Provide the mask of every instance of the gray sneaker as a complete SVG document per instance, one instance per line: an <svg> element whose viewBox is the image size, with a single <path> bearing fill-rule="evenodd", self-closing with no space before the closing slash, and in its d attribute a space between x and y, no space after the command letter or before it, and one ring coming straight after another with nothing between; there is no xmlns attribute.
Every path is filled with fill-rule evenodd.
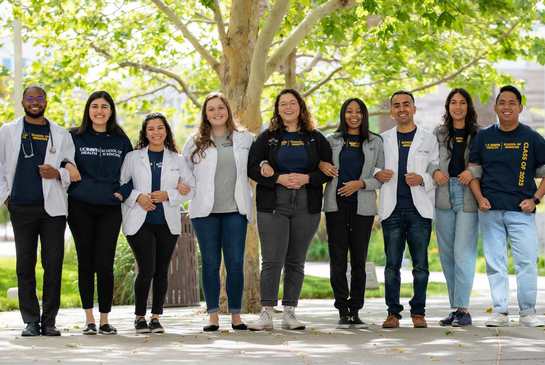
<svg viewBox="0 0 545 365"><path fill-rule="evenodd" d="M501 313L493 313L485 323L486 327L505 327L509 326L509 319L507 314Z"/></svg>
<svg viewBox="0 0 545 365"><path fill-rule="evenodd" d="M282 327L283 329L294 330L303 330L305 329L305 325L297 319L294 312L295 308L296 307L290 306L284 306L283 316L282 323Z"/></svg>
<svg viewBox="0 0 545 365"><path fill-rule="evenodd" d="M535 314L529 314L527 315L520 315L519 320L519 322L520 326L529 327L544 327L545 325L543 321L539 320Z"/></svg>
<svg viewBox="0 0 545 365"><path fill-rule="evenodd" d="M263 307L259 318L256 321L248 323L247 328L253 331L272 330L273 328L273 307Z"/></svg>

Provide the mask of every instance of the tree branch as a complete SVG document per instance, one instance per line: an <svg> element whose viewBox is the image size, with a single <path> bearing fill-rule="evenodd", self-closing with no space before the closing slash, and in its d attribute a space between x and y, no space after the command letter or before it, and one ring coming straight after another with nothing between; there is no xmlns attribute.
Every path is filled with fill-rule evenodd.
<svg viewBox="0 0 545 365"><path fill-rule="evenodd" d="M356 4L355 0L328 0L326 3L313 9L282 43L272 56L267 60L266 79L277 69L278 65L282 64L286 58L300 42L302 40L309 34L316 23L323 18L335 11L341 8L348 8L352 7Z"/></svg>
<svg viewBox="0 0 545 365"><path fill-rule="evenodd" d="M164 69L156 66L145 64L129 61L122 61L117 63L120 67L129 68L134 68L146 71L153 73L160 74L172 79L178 83L183 91L193 103L199 109L201 106L196 97L194 96L186 82L177 74L169 70ZM91 42L91 47L98 53L102 55L106 58L112 60L113 58L110 53L92 43Z"/></svg>
<svg viewBox="0 0 545 365"><path fill-rule="evenodd" d="M318 63L322 59L322 55L321 52L317 52L315 56L312 59L298 75L302 75L302 74L310 72Z"/></svg>
<svg viewBox="0 0 545 365"><path fill-rule="evenodd" d="M484 51L479 54L473 59L454 72L439 79L424 85L411 90L412 93L416 92L431 88L438 85L449 81L455 78L463 72L476 64L484 58L487 54L491 52L489 47L489 50ZM503 40L511 35L516 28L522 21L523 19L521 18L514 23L509 29L498 38L496 40L491 46L497 45Z"/></svg>
<svg viewBox="0 0 545 365"><path fill-rule="evenodd" d="M219 37L222 45L223 50L224 49L226 48L227 40L227 36L223 18L221 11L220 4L219 0L214 0L213 10L214 14L214 18L217 25Z"/></svg>
<svg viewBox="0 0 545 365"><path fill-rule="evenodd" d="M220 72L221 63L213 57L210 52L203 47L198 40L189 30L172 9L167 6L163 1L159 0L151 0L163 14L167 16L177 29L181 31L183 35L192 45L195 49L212 68L219 76Z"/></svg>
<svg viewBox="0 0 545 365"><path fill-rule="evenodd" d="M275 33L279 28L283 19L287 12L289 7L289 0L277 0L270 11L269 15L263 28L258 36L252 57L250 69L250 75L249 80L248 89L253 91L249 93L249 97L259 97L261 92L256 93L268 78L266 71L266 61L269 49L274 38Z"/></svg>
<svg viewBox="0 0 545 365"><path fill-rule="evenodd" d="M331 80L332 77L338 72L342 70L343 66L341 65L336 68L332 71L323 79L309 89L307 91L303 92L303 97L307 97L309 96L322 86Z"/></svg>
<svg viewBox="0 0 545 365"><path fill-rule="evenodd" d="M177 89L174 85L167 83L166 84L147 92L139 94L136 94L121 100L117 101L117 105L127 103L132 100L152 95L160 91L170 87L174 88L181 93L181 91Z"/></svg>

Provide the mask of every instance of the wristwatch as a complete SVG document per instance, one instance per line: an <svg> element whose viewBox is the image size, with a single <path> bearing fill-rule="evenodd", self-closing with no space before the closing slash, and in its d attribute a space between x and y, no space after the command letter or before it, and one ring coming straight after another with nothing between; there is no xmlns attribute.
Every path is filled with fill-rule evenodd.
<svg viewBox="0 0 545 365"><path fill-rule="evenodd" d="M535 205L536 205L540 204L541 200L537 197L533 196L533 201Z"/></svg>

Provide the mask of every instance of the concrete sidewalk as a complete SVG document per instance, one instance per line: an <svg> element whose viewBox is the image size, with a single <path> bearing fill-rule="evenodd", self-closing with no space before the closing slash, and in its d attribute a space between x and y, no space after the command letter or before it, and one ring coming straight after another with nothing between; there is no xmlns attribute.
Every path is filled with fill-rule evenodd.
<svg viewBox="0 0 545 365"><path fill-rule="evenodd" d="M480 296L472 299L472 310L475 326L461 329L439 327L436 322L450 311L446 298L432 298L428 300L427 316L430 329L412 329L407 311L407 299L401 300L406 309L400 330L383 330L380 326L386 314L383 299L368 299L361 317L372 325L366 330L336 330L337 313L331 300L302 300L297 311L299 317L308 324L307 330L297 332L278 329L270 332L231 331L228 316L221 317L221 330L216 333L204 333L201 329L207 318L202 308L167 308L162 319L167 335L135 335L132 327L133 307L127 306L114 307L110 322L120 330L118 336L81 336L83 311L79 309L64 309L59 312L57 326L64 331L61 338L23 338L19 336L22 326L19 312L0 312L0 364L56 364L60 363L79 364L172 364L302 364L461 364L545 364L545 330L518 327L518 316L512 316L512 326L500 329L486 328L483 323L487 317L488 297ZM257 315L244 315L243 320L248 321L255 319ZM545 309L542 301L537 309L541 316ZM275 318L275 326L280 327L281 313ZM517 313L514 305L511 313Z"/></svg>

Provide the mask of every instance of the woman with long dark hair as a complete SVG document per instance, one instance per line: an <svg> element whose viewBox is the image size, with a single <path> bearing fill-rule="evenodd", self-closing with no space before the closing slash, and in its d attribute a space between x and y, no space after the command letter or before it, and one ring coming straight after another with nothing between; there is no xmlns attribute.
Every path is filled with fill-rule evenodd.
<svg viewBox="0 0 545 365"><path fill-rule="evenodd" d="M350 98L343 103L340 112L340 122L336 132L327 137L332 149L333 163L321 162L320 169L327 175L333 177L332 181L327 183L324 195L324 207L328 237L330 262L330 279L335 299L335 306L339 311L340 318L338 324L339 328L366 328L367 326L359 317L358 313L364 303L366 278L365 265L374 218L377 213L376 191L382 184L373 176L375 169L384 169L384 154L381 136L369 131L368 110L364 102L357 98ZM350 255L351 279L349 286L346 275L348 254Z"/></svg>
<svg viewBox="0 0 545 365"><path fill-rule="evenodd" d="M457 88L450 91L445 102L445 111L443 117L443 123L434 130L439 146L440 164L438 173L433 175L438 186L436 190L436 231L439 248L440 258L447 284L450 304L453 311L445 318L440 321L441 326L465 326L473 324L468 309L474 276L477 251L478 219L477 211L478 207L475 199L468 186L472 178L471 174L467 169L470 144L478 131L477 116L471 96L465 89Z"/></svg>
<svg viewBox="0 0 545 365"><path fill-rule="evenodd" d="M223 253L227 275L226 286L228 301L228 309L231 315L232 328L236 330L246 330L247 326L241 320L240 315L244 281L243 266L247 223L252 220L252 199L247 170L248 153L253 140L253 135L237 126L226 98L220 92L208 94L203 104L200 124L197 132L187 140L183 153L184 157L198 188L192 195L189 210L191 221L197 237L201 253L203 286L210 321L202 330L207 331L217 331L219 327L219 312L220 278L219 271Z"/></svg>
<svg viewBox="0 0 545 365"><path fill-rule="evenodd" d="M170 126L166 118L161 113L153 113L146 116L141 128L135 150L127 155L121 171L121 183L124 184L132 180L133 188L129 196L122 205L123 230L134 253L138 266L138 273L134 284L135 298L135 318L134 325L137 333L163 333L164 329L158 319L163 312L163 306L168 285L168 270L172 254L178 237L181 232L181 217L180 206L184 199L177 189L179 182L193 187L190 173L183 158L179 155ZM153 289L151 317L149 323L145 319L148 295L153 279Z"/></svg>
<svg viewBox="0 0 545 365"><path fill-rule="evenodd" d="M291 330L302 330L306 326L296 318L295 313L304 277L304 265L308 247L318 227L322 205L323 183L331 179L318 169L320 161L331 162L331 149L325 137L316 129L310 113L301 95L294 89L284 89L276 98L274 105L274 113L267 130L260 134L250 150L248 162L248 175L257 182L257 221L262 253L261 288L261 297L262 311L258 320L248 327L253 330L269 330L273 328L273 308L277 303L281 272L284 270L283 304L284 308L282 327Z"/></svg>
<svg viewBox="0 0 545 365"><path fill-rule="evenodd" d="M114 284L113 267L117 241L121 224L121 203L114 195L120 188L120 170L125 157L132 149L131 143L122 129L117 123L115 105L111 96L105 91L96 91L90 95L86 103L81 124L71 132L75 148L75 160L81 180L72 182L68 191L68 222L74 238L78 260L78 283L82 305L87 321L82 333L89 335L98 334L117 334L116 329L109 324L108 315L111 310ZM93 312L93 303L96 274L96 280L100 317L100 325L97 329ZM67 168L74 173L74 167L68 163Z"/></svg>

